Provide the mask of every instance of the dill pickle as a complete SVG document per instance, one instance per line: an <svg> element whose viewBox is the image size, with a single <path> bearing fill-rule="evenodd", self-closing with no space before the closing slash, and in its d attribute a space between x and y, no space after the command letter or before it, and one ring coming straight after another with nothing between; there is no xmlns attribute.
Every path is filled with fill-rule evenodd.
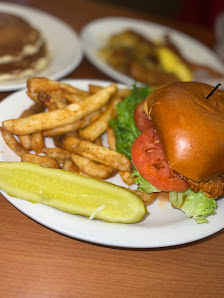
<svg viewBox="0 0 224 298"><path fill-rule="evenodd" d="M140 221L143 217L146 211L143 201L134 193L122 187L106 182L86 177L60 169L43 168L38 164L23 162L0 162L0 189L9 195L35 203L41 203L73 214L77 214L93 218L101 219L108 222L127 223L134 223Z"/></svg>

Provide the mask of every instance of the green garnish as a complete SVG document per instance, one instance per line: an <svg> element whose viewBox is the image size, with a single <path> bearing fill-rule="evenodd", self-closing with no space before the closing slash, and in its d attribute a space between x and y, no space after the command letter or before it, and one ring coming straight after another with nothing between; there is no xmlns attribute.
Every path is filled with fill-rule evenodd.
<svg viewBox="0 0 224 298"><path fill-rule="evenodd" d="M195 219L197 223L207 223L208 221L206 218L207 216L215 214L215 209L217 206L215 199L206 197L203 193L199 192L200 193L196 193L191 190L188 190L188 191L181 193L174 192L170 192L169 196L170 198L170 202L172 206L181 210L189 217L193 217Z"/></svg>
<svg viewBox="0 0 224 298"><path fill-rule="evenodd" d="M134 111L137 105L144 99L148 96L150 92L149 87L136 87L136 84L134 84L131 91L130 95L127 96L125 100L117 104L117 111L118 115L117 119L110 120L110 126L114 129L116 137L116 150L124 155L130 159L131 159L131 147L135 139L140 135L140 131L137 127L134 121Z"/></svg>

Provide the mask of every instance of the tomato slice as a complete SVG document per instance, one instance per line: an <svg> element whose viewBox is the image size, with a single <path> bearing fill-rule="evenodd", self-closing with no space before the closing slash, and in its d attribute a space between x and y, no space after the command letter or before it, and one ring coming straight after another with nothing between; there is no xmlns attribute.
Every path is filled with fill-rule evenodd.
<svg viewBox="0 0 224 298"><path fill-rule="evenodd" d="M132 160L134 165L142 176L150 183L155 187L163 191L172 191L183 192L189 188L188 184L180 177L178 173L172 170L169 166L165 158L164 152L158 138L157 134L155 134L153 126L142 132L140 136L135 140L132 146L131 153Z"/></svg>
<svg viewBox="0 0 224 298"><path fill-rule="evenodd" d="M148 119L148 117L145 112L144 110L144 106L145 100L142 100L137 106L135 109L134 114L134 119L136 126L140 129L138 130L143 131L148 128L153 126L152 123L152 121Z"/></svg>

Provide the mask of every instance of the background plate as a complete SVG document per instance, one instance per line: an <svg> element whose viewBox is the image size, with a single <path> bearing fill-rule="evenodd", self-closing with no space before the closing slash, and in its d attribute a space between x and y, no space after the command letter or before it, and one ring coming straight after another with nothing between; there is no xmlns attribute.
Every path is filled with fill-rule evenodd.
<svg viewBox="0 0 224 298"><path fill-rule="evenodd" d="M190 242L206 237L222 229L224 226L223 216L224 212L224 199L218 200L218 205L217 214L210 216L208 224L196 224L195 219L190 219L182 212L171 207L170 203L159 201L155 201L152 205L148 206L148 213L142 222L134 224L113 224L98 220L89 220L88 218L77 215L73 215L44 205L31 203L23 200L11 197L1 191L8 201L22 212L39 223L51 229L68 236L87 241L100 244L119 247L138 248L148 248L172 246ZM20 90L9 96L0 103L0 126L3 120L15 118L19 116L24 109L29 107L32 103L25 93L26 90ZM0 161L20 161L19 157L7 147L0 133ZM65 82L80 88L87 89L88 84L99 84L105 87L109 82L93 80L65 80ZM126 186L118 175L108 180L119 185ZM52 145L48 141L47 146Z"/></svg>
<svg viewBox="0 0 224 298"><path fill-rule="evenodd" d="M215 53L203 44L187 35L171 28L158 24L135 19L115 17L110 17L96 20L87 24L82 30L80 34L85 54L89 61L104 73L106 74L115 80L128 85L132 85L134 81L132 78L117 71L104 62L97 54L98 50L104 46L111 35L121 32L127 29L132 29L151 40L157 40L167 34L169 35L171 39L181 51L184 56L193 62L209 66L222 73L223 73L224 66ZM214 85L217 85L217 79L208 79L204 77L197 77L196 80Z"/></svg>
<svg viewBox="0 0 224 298"><path fill-rule="evenodd" d="M48 67L34 75L47 77L52 79L57 80L64 77L78 67L83 57L83 53L80 40L76 32L69 26L65 23L59 19L42 11L25 6L21 5L11 4L0 2L0 12L12 13L22 17L25 19L36 28L41 31L48 44L50 49L52 53L52 60ZM4 81L0 82L0 91L8 91L15 90L26 87L26 82L27 78L22 78L17 80Z"/></svg>

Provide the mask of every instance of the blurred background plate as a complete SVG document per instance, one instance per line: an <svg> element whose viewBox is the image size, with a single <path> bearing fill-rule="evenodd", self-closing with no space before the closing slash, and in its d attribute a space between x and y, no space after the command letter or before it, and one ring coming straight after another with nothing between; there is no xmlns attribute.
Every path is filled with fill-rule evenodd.
<svg viewBox="0 0 224 298"><path fill-rule="evenodd" d="M195 63L201 64L212 68L217 71L223 73L224 66L222 62L212 50L197 40L183 33L169 27L155 23L143 21L135 19L119 17L108 17L106 18L100 18L89 23L81 30L81 38L85 55L93 65L115 80L128 85L133 85L134 80L128 76L119 72L104 62L97 53L99 49L106 45L107 41L113 34L121 32L128 29L134 30L150 40L157 40L168 34L172 41L179 49L184 57ZM200 74L194 80L214 85L218 84L217 79L205 77Z"/></svg>
<svg viewBox="0 0 224 298"><path fill-rule="evenodd" d="M83 53L79 37L75 30L59 19L42 11L21 5L0 2L0 12L11 13L19 16L23 18L40 31L41 31L52 53L52 60L48 67L34 75L47 77L56 80L63 78L78 67L83 57ZM25 87L27 78L21 78L23 79L4 81L0 82L0 91L10 91L19 89Z"/></svg>

